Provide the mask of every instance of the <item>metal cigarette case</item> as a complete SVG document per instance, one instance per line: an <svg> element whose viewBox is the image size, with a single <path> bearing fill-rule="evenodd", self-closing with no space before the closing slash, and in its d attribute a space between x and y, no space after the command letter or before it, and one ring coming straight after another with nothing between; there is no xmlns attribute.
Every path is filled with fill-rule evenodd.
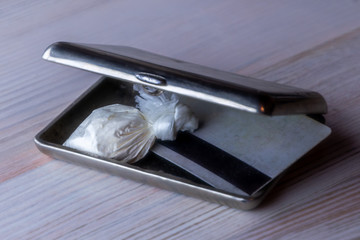
<svg viewBox="0 0 360 240"><path fill-rule="evenodd" d="M41 151L55 158L103 170L119 176L154 185L169 190L242 209L252 209L258 205L284 172L289 167L328 136L331 131L323 122L322 114L326 113L328 107L323 97L315 92L242 76L172 59L137 49L127 47L79 44L59 42L48 47L43 55L46 60L82 69L103 75L101 79L83 94L35 137L35 143ZM138 84L178 94L181 101L188 105L200 120L200 128L193 133L181 132L175 141L157 141L145 158L133 164L122 163L118 160L94 156L62 145L71 134L94 109L111 104L118 103L135 107L133 84Z"/></svg>

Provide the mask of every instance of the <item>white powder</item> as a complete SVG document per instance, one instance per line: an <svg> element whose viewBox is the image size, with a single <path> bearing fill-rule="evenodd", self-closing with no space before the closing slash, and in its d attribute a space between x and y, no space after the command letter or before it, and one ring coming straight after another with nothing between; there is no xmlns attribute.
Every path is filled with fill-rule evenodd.
<svg viewBox="0 0 360 240"><path fill-rule="evenodd" d="M175 140L178 131L194 131L198 126L198 120L187 106L181 104L175 95L162 93L158 96L153 96L144 92L142 88L136 87L135 89L139 91L140 96L136 96L135 100L140 111L133 107L116 104L107 106L94 110L80 125L63 145L84 152L109 158L114 158L126 162L134 162L139 160L147 154L157 137L162 140Z"/></svg>

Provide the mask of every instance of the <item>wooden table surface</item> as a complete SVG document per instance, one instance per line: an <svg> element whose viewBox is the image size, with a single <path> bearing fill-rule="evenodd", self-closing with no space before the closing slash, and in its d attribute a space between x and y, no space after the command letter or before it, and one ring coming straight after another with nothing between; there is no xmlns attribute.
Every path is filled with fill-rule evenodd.
<svg viewBox="0 0 360 240"><path fill-rule="evenodd" d="M283 0L263 1L244 0L214 1L167 1L163 0L143 1L128 0L114 1L86 0L40 1L3 0L0 4L0 224L0 239L114 239L360 239L360 14L360 0L311 0L287 1ZM311 153L294 165L264 202L255 210L243 211L185 196L53 159L39 152L33 142L33 137L78 96L98 79L98 75L43 61L41 55L46 46L57 41L65 41L132 46L167 56L219 69L318 91L326 98L329 108L326 120L334 133Z"/></svg>

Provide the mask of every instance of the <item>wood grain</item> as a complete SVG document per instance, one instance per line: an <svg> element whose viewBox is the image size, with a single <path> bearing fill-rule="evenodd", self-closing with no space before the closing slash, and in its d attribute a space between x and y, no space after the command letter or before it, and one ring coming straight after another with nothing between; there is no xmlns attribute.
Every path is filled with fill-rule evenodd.
<svg viewBox="0 0 360 240"><path fill-rule="evenodd" d="M114 239L360 239L360 163L360 130L359 126L360 110L360 12L360 2L352 0L304 1L275 0L270 2L244 0L240 1L125 1L24 1L4 0L0 5L0 144L0 239L7 239ZM332 136L293 167L261 206L253 211L241 211L172 193L117 177L52 159L40 153L33 144L33 136L97 79L96 75L42 61L40 56L47 45L59 40L105 44L128 45L172 57L220 69L314 90L324 95L329 105L327 123L333 130Z"/></svg>

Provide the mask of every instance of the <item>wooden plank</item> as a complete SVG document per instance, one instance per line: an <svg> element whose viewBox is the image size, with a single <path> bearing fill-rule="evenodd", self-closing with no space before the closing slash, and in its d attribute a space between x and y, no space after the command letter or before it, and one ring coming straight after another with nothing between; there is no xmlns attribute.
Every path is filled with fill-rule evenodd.
<svg viewBox="0 0 360 240"><path fill-rule="evenodd" d="M194 238L271 239L352 239L360 237L359 152L360 143L358 123L360 112L359 106L360 40L359 1L287 1L277 0L267 3L256 1L130 1L36 1L26 2L4 0L0 8L1 53L0 64L0 198L0 239L46 238L125 238L190 239ZM33 143L33 136L98 78L99 76L44 62L40 58L42 51L51 43L59 40L128 45L172 57L221 69L315 90L323 94L329 103L328 125L333 129L333 136L292 168L263 205L251 212L240 211L136 183L93 170L55 161L38 152Z"/></svg>
<svg viewBox="0 0 360 240"><path fill-rule="evenodd" d="M279 0L269 4L252 1L206 2L181 1L181 3L158 0L153 2L119 1L104 3L100 1L83 2L79 1L75 4L69 1L36 1L18 4L13 1L7 1L2 4L0 27L2 43L0 50L3 57L0 61L1 89L0 108L1 112L0 121L1 136L0 141L4 146L0 151L4 160L0 164L0 182L47 161L41 154L33 160L24 161L13 159L14 151L20 144L25 151L30 151L33 146L31 139L41 127L58 113L78 95L95 81L96 76L47 63L40 59L41 54L47 45L60 40L129 45L173 57L229 71L236 71L243 74L252 73L327 40L342 34L360 25L358 14L360 6L352 1L344 1L340 4L336 1L301 1L290 4ZM38 119L43 119L41 124Z"/></svg>

